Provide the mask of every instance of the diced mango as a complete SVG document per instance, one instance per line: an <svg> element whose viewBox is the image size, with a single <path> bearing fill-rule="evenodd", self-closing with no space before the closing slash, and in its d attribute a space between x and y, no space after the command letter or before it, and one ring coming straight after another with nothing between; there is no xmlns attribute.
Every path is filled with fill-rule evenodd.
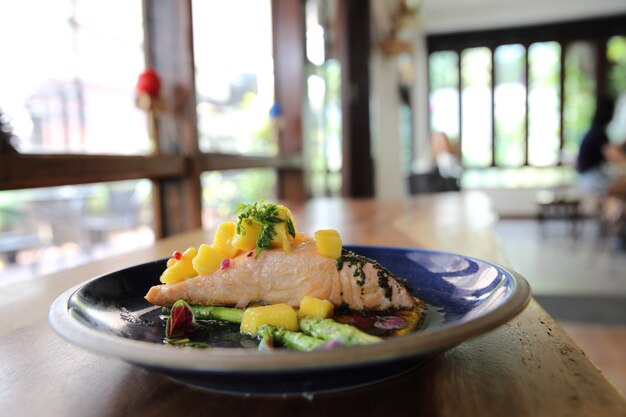
<svg viewBox="0 0 626 417"><path fill-rule="evenodd" d="M256 243L259 237L260 233L260 224L253 220L245 220L242 222L242 226L245 230L245 234L241 234L235 233L232 242L233 247L239 250L248 251L254 250L256 247Z"/></svg>
<svg viewBox="0 0 626 417"><path fill-rule="evenodd" d="M245 310L241 321L240 332L256 336L257 328L263 324L267 324L284 328L291 331L299 331L297 313L293 308L287 304L283 303L256 307L251 307Z"/></svg>
<svg viewBox="0 0 626 417"><path fill-rule="evenodd" d="M227 257L219 250L212 246L203 244L199 247L197 255L193 258L192 263L194 270L200 275L207 275L212 273L219 269L222 261Z"/></svg>
<svg viewBox="0 0 626 417"><path fill-rule="evenodd" d="M339 234L336 230L330 229L326 229L324 230L319 230L314 233L317 249L317 251L320 255L335 259L339 258L341 256L342 246L342 242L341 238Z"/></svg>
<svg viewBox="0 0 626 417"><path fill-rule="evenodd" d="M283 222L275 225L274 228L276 232L276 236L272 240L272 246L282 248L284 252L289 253L291 250L291 244L294 239L294 237L289 234L289 229L287 223ZM288 208L283 205L277 205L278 211L277 217L283 220L289 220L292 224L297 237L297 231L295 223L293 216L291 212Z"/></svg>
<svg viewBox="0 0 626 417"><path fill-rule="evenodd" d="M286 206L282 205L277 205L277 207L279 211L278 217L284 220L289 219L291 222L293 226L296 233L297 235L297 230L295 221L291 212Z"/></svg>
<svg viewBox="0 0 626 417"><path fill-rule="evenodd" d="M334 310L334 305L330 301L310 296L304 296L300 301L300 307L298 313L298 317L301 318L307 316L312 316L324 318L332 318Z"/></svg>
<svg viewBox="0 0 626 417"><path fill-rule="evenodd" d="M176 260L177 259L172 258L168 261L168 266L161 276L160 281L165 284L168 284L182 281L186 279L194 277L198 275L192 264L192 261L197 254L197 249L193 247L189 247L182 255L181 259ZM172 263L171 259L175 259Z"/></svg>
<svg viewBox="0 0 626 417"><path fill-rule="evenodd" d="M284 223L279 223L274 226L274 230L276 231L276 236L272 240L271 245L277 247L281 247L285 253L289 253L291 250L291 242L293 239L288 233L287 225Z"/></svg>
<svg viewBox="0 0 626 417"><path fill-rule="evenodd" d="M227 257L232 258L236 256L239 250L233 246L233 240L236 234L236 225L234 222L226 221L219 224L215 232L212 246L220 251Z"/></svg>

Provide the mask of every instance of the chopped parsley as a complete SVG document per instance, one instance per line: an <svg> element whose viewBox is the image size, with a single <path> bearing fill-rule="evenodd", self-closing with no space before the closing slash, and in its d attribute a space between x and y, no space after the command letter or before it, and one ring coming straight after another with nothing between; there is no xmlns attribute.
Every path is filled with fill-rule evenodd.
<svg viewBox="0 0 626 417"><path fill-rule="evenodd" d="M285 223L287 227L287 231L290 236L295 237L296 233L292 219L285 213L284 218L279 217L281 213L281 209L277 205L265 202L262 200L254 203L244 204L239 204L235 214L237 214L236 233L243 236L247 233L245 229L246 225L252 225L255 220L260 226L260 231L259 236L256 242L255 258L261 250L269 248L272 241L277 235L275 228L276 224Z"/></svg>

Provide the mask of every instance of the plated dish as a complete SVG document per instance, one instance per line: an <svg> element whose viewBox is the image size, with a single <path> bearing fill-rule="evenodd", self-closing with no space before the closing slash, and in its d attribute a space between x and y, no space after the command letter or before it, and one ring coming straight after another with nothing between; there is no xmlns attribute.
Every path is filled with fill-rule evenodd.
<svg viewBox="0 0 626 417"><path fill-rule="evenodd" d="M206 338L207 349L183 348L163 344L164 325L161 308L150 303L144 297L148 289L158 283L169 259L135 266L95 278L61 295L50 307L49 320L53 328L68 341L96 353L119 358L134 364L156 370L183 381L217 390L266 394L315 392L352 387L389 378L414 368L438 353L499 326L517 315L526 305L530 297L530 289L525 279L514 271L488 262L455 254L405 248L366 246L345 246L347 250L375 260L394 274L407 280L415 296L425 303L424 319L420 322L418 330L406 335L387 339L380 343L298 353L285 349L259 352L253 339L219 326L212 330Z"/></svg>

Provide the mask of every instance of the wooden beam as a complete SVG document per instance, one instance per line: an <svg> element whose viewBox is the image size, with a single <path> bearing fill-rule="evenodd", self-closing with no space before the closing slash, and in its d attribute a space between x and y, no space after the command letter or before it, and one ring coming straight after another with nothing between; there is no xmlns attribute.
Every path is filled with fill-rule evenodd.
<svg viewBox="0 0 626 417"><path fill-rule="evenodd" d="M289 156L302 154L303 147L302 118L302 110L305 97L305 36L304 3L300 0L272 0L273 51L274 57L275 99L281 106L284 126L279 133L278 145L280 154ZM301 201L307 198L303 171L290 169L286 170L278 169L278 198L293 201Z"/></svg>
<svg viewBox="0 0 626 417"><path fill-rule="evenodd" d="M157 119L158 148L162 154L183 156L191 161L184 177L161 180L155 184L159 205L154 210L161 217L155 220L155 232L157 236L164 237L202 227L201 213L202 209L202 195L198 157L199 152L196 114L195 83L191 0L167 1L154 1L144 0L144 34L147 66L154 68L160 75L162 83L162 96L168 109Z"/></svg>
<svg viewBox="0 0 626 417"><path fill-rule="evenodd" d="M537 25L499 28L441 34L427 35L428 52L453 49L462 49L483 46L495 46L516 43L531 44L537 42L589 39L600 37L610 37L614 35L626 35L626 13L608 16L570 21L549 23Z"/></svg>
<svg viewBox="0 0 626 417"><path fill-rule="evenodd" d="M0 190L32 188L114 181L145 178L160 179L185 176L190 163L181 156L131 156L99 155L65 155L43 154L0 154Z"/></svg>
<svg viewBox="0 0 626 417"><path fill-rule="evenodd" d="M235 169L264 168L274 168L287 171L302 171L302 157L299 155L268 157L254 156L249 156L234 154L210 153L205 153L200 156L199 166L202 172L209 171Z"/></svg>
<svg viewBox="0 0 626 417"><path fill-rule="evenodd" d="M366 197L374 195L374 165L371 153L371 142L369 106L369 82L370 78L369 65L371 44L370 37L370 22L369 5L365 4L360 0L346 0L337 2L337 17L338 23L337 48L341 66L342 114L342 150L343 154L342 181L342 195L356 197Z"/></svg>

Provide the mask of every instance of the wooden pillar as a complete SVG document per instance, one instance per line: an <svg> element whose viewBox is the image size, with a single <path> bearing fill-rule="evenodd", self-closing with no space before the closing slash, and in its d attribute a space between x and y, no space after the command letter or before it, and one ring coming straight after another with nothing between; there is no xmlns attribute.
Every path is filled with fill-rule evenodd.
<svg viewBox="0 0 626 417"><path fill-rule="evenodd" d="M155 232L157 237L163 237L202 227L201 212L202 207L197 126L195 104L195 76L194 71L191 0L166 1L144 0L144 34L147 66L155 69L161 77L162 85L162 97L166 103L167 109L159 117L156 124L159 140L158 148L163 155L182 155L188 157L189 165L186 173L182 178L157 180L153 191L158 197L160 204L155 210Z"/></svg>
<svg viewBox="0 0 626 417"><path fill-rule="evenodd" d="M302 125L305 85L305 37L304 4L301 0L272 0L273 51L274 55L275 99L280 105L282 110L283 125L279 132L279 154L287 156L301 155L303 148L303 138ZM302 201L308 196L304 183L304 174L302 169L278 169L278 198L293 201Z"/></svg>
<svg viewBox="0 0 626 417"><path fill-rule="evenodd" d="M360 197L374 196L374 167L371 151L370 116L369 111L370 82L369 63L371 45L370 34L370 18L369 3L361 0L342 0L337 3L337 48L341 65L343 165L342 192L343 196Z"/></svg>

